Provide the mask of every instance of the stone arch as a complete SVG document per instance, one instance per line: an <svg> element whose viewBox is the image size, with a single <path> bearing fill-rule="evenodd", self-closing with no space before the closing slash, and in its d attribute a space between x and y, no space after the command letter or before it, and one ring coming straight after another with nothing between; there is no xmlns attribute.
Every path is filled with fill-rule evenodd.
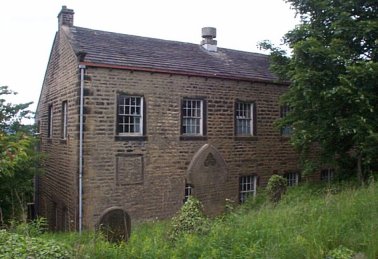
<svg viewBox="0 0 378 259"><path fill-rule="evenodd" d="M109 241L114 242L126 241L129 239L131 232L131 219L129 215L123 208L119 207L110 207L101 214L100 219L96 227L96 230L101 231Z"/></svg>
<svg viewBox="0 0 378 259"><path fill-rule="evenodd" d="M226 163L219 151L211 144L205 144L194 155L189 165L187 172L187 182L193 186L193 195L199 199L204 204L204 212L210 216L218 214L223 211L225 199L225 183L227 178L228 172Z"/></svg>

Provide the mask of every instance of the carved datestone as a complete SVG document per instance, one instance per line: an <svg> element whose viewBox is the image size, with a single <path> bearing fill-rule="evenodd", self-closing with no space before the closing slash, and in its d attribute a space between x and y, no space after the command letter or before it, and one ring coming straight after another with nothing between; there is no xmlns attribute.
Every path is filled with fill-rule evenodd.
<svg viewBox="0 0 378 259"><path fill-rule="evenodd" d="M116 159L116 184L119 185L135 184L139 184L143 183L143 156L141 155L132 155L128 156L117 156Z"/></svg>

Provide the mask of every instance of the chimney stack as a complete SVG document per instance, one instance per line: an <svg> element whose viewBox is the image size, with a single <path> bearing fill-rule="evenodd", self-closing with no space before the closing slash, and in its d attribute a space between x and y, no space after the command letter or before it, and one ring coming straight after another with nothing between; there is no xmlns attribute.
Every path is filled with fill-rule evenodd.
<svg viewBox="0 0 378 259"><path fill-rule="evenodd" d="M206 27L202 28L202 36L203 40L201 42L201 46L207 50L208 51L212 52L216 52L217 50L217 41L213 39L216 38L216 28L212 27Z"/></svg>
<svg viewBox="0 0 378 259"><path fill-rule="evenodd" d="M74 11L71 9L67 9L67 6L62 6L62 8L59 14L58 15L58 29L60 29L60 27L64 25L69 27L73 26L74 15Z"/></svg>

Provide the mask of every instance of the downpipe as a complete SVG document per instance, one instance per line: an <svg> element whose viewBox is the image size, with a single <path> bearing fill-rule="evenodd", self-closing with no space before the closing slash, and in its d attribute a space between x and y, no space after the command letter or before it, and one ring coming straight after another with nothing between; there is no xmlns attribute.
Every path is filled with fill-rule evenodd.
<svg viewBox="0 0 378 259"><path fill-rule="evenodd" d="M84 94L84 78L86 66L84 65L79 65L80 73L80 98L79 127L79 184L79 218L79 231L80 235L82 233L83 225L83 126Z"/></svg>

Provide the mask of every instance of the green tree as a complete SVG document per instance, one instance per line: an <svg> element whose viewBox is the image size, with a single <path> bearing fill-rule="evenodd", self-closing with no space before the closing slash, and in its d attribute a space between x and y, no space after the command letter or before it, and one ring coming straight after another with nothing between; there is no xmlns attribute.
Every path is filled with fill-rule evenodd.
<svg viewBox="0 0 378 259"><path fill-rule="evenodd" d="M7 95L16 94L5 86L0 86L0 225L8 220L13 219L17 219L25 215L24 210L27 201L31 199L33 190L33 178L36 171L38 159L38 155L35 149L36 138L33 135L33 127L29 125L24 125L22 120L29 119L32 114L28 109L31 103L19 104L14 105L6 102L5 98Z"/></svg>
<svg viewBox="0 0 378 259"><path fill-rule="evenodd" d="M293 127L291 141L300 153L306 168L312 168L319 163L332 162L343 164L347 161L354 161L354 167L361 182L369 170L377 170L378 144L378 85L378 17L376 0L287 0L300 18L300 24L284 36L284 42L292 51L291 55L287 56L285 51L272 45L268 42L262 42L260 46L271 51L272 69L282 80L290 81L290 87L288 91L282 98L282 103L290 106L290 114L278 122L279 126L289 125ZM321 159L311 159L308 152L315 146L321 149Z"/></svg>

